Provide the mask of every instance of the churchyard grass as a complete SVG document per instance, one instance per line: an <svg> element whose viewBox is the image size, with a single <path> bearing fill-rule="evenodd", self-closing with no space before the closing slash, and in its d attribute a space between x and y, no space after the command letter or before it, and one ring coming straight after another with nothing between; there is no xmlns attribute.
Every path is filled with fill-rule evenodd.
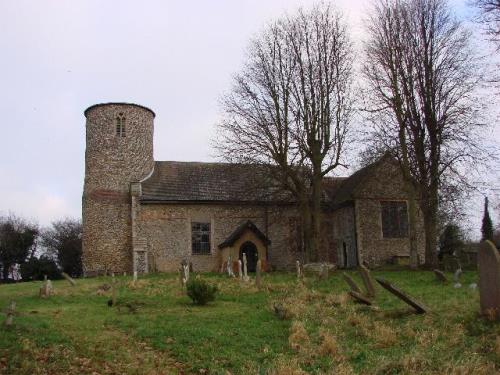
<svg viewBox="0 0 500 375"><path fill-rule="evenodd" d="M300 284L293 273L270 273L262 275L260 290L256 288L253 279L246 283L217 274L201 274L203 278L217 285L219 290L216 300L205 306L195 306L182 290L177 274L159 274L140 277L134 286L131 277L117 276L117 304L110 308L107 303L111 296L111 290L97 292L100 284L111 284L111 277L79 279L74 287L64 280L53 282L54 294L44 300L37 295L41 282L0 285L0 309L8 308L11 299L16 301L16 313L11 327L3 327L5 314L0 315L0 374L158 374L180 373L283 374L318 373L353 374L444 374L492 374L500 368L500 325L479 317L479 292L467 286L477 282L477 273L469 271L462 275L462 288L455 289L451 283L443 284L436 281L432 271L373 271L373 276L386 279L426 305L431 311L426 314L413 314L410 307L378 286L374 306L356 305L346 293L349 289L340 272L333 272L326 281L308 277ZM362 287L362 282L358 273L351 271L349 275ZM279 305L280 317L273 310Z"/></svg>

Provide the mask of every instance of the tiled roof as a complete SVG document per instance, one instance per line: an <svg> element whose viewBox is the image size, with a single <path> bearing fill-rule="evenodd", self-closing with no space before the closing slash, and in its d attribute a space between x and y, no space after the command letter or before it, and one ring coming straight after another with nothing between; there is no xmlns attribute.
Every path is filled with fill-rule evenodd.
<svg viewBox="0 0 500 375"><path fill-rule="evenodd" d="M238 164L164 161L156 161L152 175L142 183L142 193L141 202L186 202L190 201L217 202L276 202L291 203L292 201L288 194L284 195L265 182L266 171L263 166Z"/></svg>
<svg viewBox="0 0 500 375"><path fill-rule="evenodd" d="M270 175L266 167L259 165L193 162L157 161L152 175L142 183L142 194L141 201L146 203L177 202L205 202L274 203L294 203L290 194L281 192L270 183L266 183L266 176ZM325 177L323 181L323 203L335 207L354 199L354 191L387 155L384 155L381 159L359 170L349 177Z"/></svg>
<svg viewBox="0 0 500 375"><path fill-rule="evenodd" d="M240 225L238 227L225 241L218 245L219 249L222 249L226 247L231 246L236 242L247 229L252 231L265 245L269 245L271 242L258 228L252 221L248 220Z"/></svg>

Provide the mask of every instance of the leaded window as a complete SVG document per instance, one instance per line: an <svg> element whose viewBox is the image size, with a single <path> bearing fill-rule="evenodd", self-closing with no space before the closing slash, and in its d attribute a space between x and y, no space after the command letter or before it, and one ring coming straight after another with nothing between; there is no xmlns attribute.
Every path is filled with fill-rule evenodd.
<svg viewBox="0 0 500 375"><path fill-rule="evenodd" d="M125 137L125 118L123 114L124 113L119 113L116 119L116 136L121 137Z"/></svg>
<svg viewBox="0 0 500 375"><path fill-rule="evenodd" d="M210 254L210 223L192 222L191 226L192 230L192 254Z"/></svg>
<svg viewBox="0 0 500 375"><path fill-rule="evenodd" d="M384 238L403 238L408 236L408 220L407 205L406 201L381 201L382 234Z"/></svg>

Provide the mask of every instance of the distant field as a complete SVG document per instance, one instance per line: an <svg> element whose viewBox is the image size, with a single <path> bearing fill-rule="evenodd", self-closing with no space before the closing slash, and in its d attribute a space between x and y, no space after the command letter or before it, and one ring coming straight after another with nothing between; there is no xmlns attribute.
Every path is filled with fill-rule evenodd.
<svg viewBox="0 0 500 375"><path fill-rule="evenodd" d="M221 275L205 274L201 276L218 285L220 290L217 300L206 307L193 306L181 290L177 274L150 275L139 280L135 287L130 284L131 277L119 277L118 307L107 307L111 292L101 295L97 291L99 286L110 282L111 278L80 279L74 288L64 281L54 281L55 295L48 299L39 299L38 292L41 282L0 285L0 309L4 309L12 298L17 302L18 312L12 328L7 330L3 327L4 315L0 319L0 374L168 374L172 373L225 374L290 374L313 373L356 374L492 374L500 370L500 324L486 321L478 317L479 305L478 291L469 289L468 284L477 281L477 273L464 272L462 289L453 289L453 283L439 285L431 272L388 271L373 273L391 281L428 306L433 312L423 315L408 313L407 306L384 290L378 288L375 308L354 304L346 294L347 288L339 272L322 282L310 277L299 285L292 274L275 273L264 275L261 292L252 283L244 284ZM274 312L274 304L279 304L284 319L278 318ZM355 272L349 272L351 276L361 284L361 280Z"/></svg>

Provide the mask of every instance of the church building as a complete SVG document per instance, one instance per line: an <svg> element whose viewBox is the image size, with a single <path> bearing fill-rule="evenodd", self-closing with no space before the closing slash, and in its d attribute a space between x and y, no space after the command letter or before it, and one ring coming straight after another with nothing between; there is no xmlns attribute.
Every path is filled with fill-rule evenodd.
<svg viewBox="0 0 500 375"><path fill-rule="evenodd" d="M258 175L258 166L238 164L168 161L154 161L153 154L154 111L140 105L124 103L103 103L85 109L86 126L85 177L82 201L83 231L83 263L86 276L108 272L163 272L177 271L181 262L191 262L195 271L219 271L228 259L234 261L246 254L250 271L254 270L257 259L261 259L266 271L292 269L297 259L303 258L299 212L292 199L276 199L248 190ZM338 268L350 268L362 263L372 267L394 262L407 262L409 257L408 217L407 200L402 177L396 161L387 155L346 178L325 178L324 185L323 212L319 256L321 260L336 264ZM419 212L417 226L419 260L424 261L423 219Z"/></svg>

